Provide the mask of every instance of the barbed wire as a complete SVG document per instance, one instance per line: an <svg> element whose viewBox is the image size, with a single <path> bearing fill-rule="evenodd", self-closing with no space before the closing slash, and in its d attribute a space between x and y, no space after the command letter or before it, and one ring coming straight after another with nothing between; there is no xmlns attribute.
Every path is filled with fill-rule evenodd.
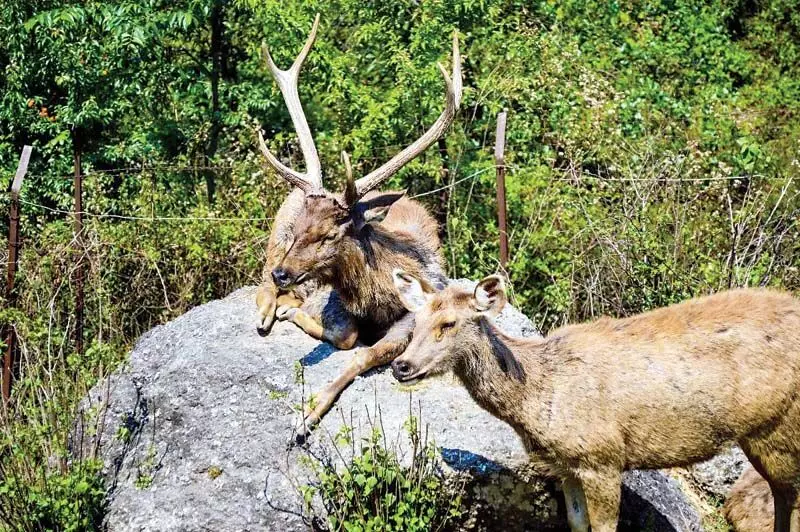
<svg viewBox="0 0 800 532"><path fill-rule="evenodd" d="M659 183L693 183L723 181L741 181L754 178L764 178L765 176L758 174L739 176L715 176L691 178L661 178L657 177L643 178L605 177L587 173L583 173L579 176L554 178L547 181L554 182L561 182L578 183L584 180L594 180L602 182L615 182L634 183L638 182ZM210 216L206 217L172 216L141 216L104 213L96 213L88 211L81 211L81 215L92 218L150 222L159 222L163 221L180 222L261 222L270 221L273 217L222 217ZM441 187L410 196L410 198L415 199L453 188L462 183L485 173L496 169L499 165L491 165ZM19 198L21 203L56 214L75 215L75 211L51 207ZM508 164L504 166L514 174L520 170L520 166Z"/></svg>
<svg viewBox="0 0 800 532"><path fill-rule="evenodd" d="M83 178L91 177L101 175L130 174L142 174L150 171L165 170L177 172L192 171L200 172L207 171L214 171L231 170L242 165L230 165L202 166L172 165L168 164L160 165L157 164L152 166L138 167L127 167L108 169L93 169L80 173ZM74 180L74 174L55 176L65 180ZM41 178L50 177L43 174L30 174L29 172L28 177Z"/></svg>
<svg viewBox="0 0 800 532"><path fill-rule="evenodd" d="M666 182L677 183L725 181L745 180L756 178L764 178L765 176L758 174L739 176L718 176L691 178L661 178L659 177L645 178L603 177L587 173L577 177L563 178L557 178L550 181L571 182L578 182L584 179L592 179L610 182L640 182L661 183ZM784 179L792 179L788 177Z"/></svg>
<svg viewBox="0 0 800 532"><path fill-rule="evenodd" d="M106 175L130 173L134 174L157 170L175 171L177 172L192 171L196 172L232 170L243 167L244 163L223 165L196 165L165 163L148 163L143 165L103 169L91 169L81 173L82 177L90 177L96 175ZM387 145L371 148L372 152L400 151L409 146L405 145ZM389 160L387 156L368 155L359 158L356 162ZM488 151L490 147L482 146L475 146L461 149L461 151L469 153L481 151ZM74 179L74 174L60 175L61 179L70 180ZM33 174L29 173L28 176L42 178L47 176L43 174ZM259 166L263 163L259 162L255 165Z"/></svg>
<svg viewBox="0 0 800 532"><path fill-rule="evenodd" d="M250 218L234 217L188 217L166 216L154 216L150 217L142 216L134 216L105 213L95 213L87 211L80 211L80 215L92 218L107 219L113 219L137 221L184 221L188 222L195 221L216 221L255 222L271 221L272 217L254 217ZM75 215L76 211L55 208L20 199L20 203L26 204L35 207L54 213L70 215Z"/></svg>
<svg viewBox="0 0 800 532"><path fill-rule="evenodd" d="M458 180L446 185L433 190L428 191L411 196L412 199L416 198L421 197L443 191L454 187L462 182L466 181L475 177L483 173L496 169L496 166L490 166Z"/></svg>

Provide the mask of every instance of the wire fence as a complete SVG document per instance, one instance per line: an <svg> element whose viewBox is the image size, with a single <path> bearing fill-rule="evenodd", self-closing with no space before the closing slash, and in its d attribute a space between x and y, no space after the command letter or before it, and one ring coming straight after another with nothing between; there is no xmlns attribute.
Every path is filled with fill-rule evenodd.
<svg viewBox="0 0 800 532"><path fill-rule="evenodd" d="M20 198L19 202L30 207L54 214L71 215L80 214L89 218L149 222L259 222L270 221L273 217L230 217L210 216L202 217L180 216L146 216L91 212L86 210L79 211L56 208ZM576 177L557 177L547 181L578 184L584 181L623 183L692 183L744 181L757 178L762 179L767 178L760 174L728 176L716 176L685 178L669 178L665 177L639 178L600 176L584 172ZM149 166L145 168L123 168L91 171L82 175L86 177L96 174L108 174L128 172L135 173L143 173L157 169L170 168L176 171L216 169L233 170L237 166L196 167L172 165L163 166ZM490 165L440 187L409 196L413 199L424 197L452 189L483 174L497 170L498 165ZM524 168L517 165L507 164L503 166L509 170L512 176Z"/></svg>
<svg viewBox="0 0 800 532"><path fill-rule="evenodd" d="M110 219L134 221L156 222L163 221L173 221L194 222L198 221L221 222L261 222L271 220L271 217L188 217L166 216L134 216L105 213L95 213L87 211L73 211L55 208L24 200L20 200L20 203L44 210L51 213L70 215L80 214L87 217L101 219Z"/></svg>

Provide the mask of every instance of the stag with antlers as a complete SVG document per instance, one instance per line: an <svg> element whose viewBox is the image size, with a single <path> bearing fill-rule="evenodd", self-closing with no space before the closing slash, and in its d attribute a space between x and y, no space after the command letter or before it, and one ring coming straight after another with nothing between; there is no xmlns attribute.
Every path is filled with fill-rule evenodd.
<svg viewBox="0 0 800 532"><path fill-rule="evenodd" d="M276 66L266 46L262 46L263 56L283 95L297 134L306 167L305 174L287 167L271 153L259 128L257 141L269 167L295 187L278 212L269 242L263 282L257 294L260 331L267 332L275 318L291 321L316 338L327 340L340 349L352 348L357 340L366 345L355 350L349 364L340 376L315 396L314 406L305 409L301 437L317 423L339 395L357 376L374 367L387 364L403 352L409 342L413 326L413 315L407 312L394 288L391 272L397 268L410 272L435 286L446 285L436 221L424 207L401 192L376 192L379 186L443 135L454 119L461 99L462 83L457 36L453 37L453 77L439 64L446 86L445 110L424 134L380 167L356 180L347 154L341 154L347 180L343 193L324 191L320 160L299 99L297 87L299 71L315 40L319 22L318 14L304 47L290 68L284 71Z"/></svg>

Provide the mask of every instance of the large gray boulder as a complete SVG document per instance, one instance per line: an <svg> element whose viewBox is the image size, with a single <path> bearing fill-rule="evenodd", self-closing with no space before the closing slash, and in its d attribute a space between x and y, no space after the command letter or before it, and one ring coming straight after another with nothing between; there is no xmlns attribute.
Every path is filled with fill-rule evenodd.
<svg viewBox="0 0 800 532"><path fill-rule="evenodd" d="M109 490L107 525L110 530L280 530L284 532L308 529L297 487L309 480L309 471L297 459L310 451L289 444L301 399L331 381L347 363L349 354L312 339L291 324L277 323L269 337L259 338L254 329L254 288L243 288L220 300L196 308L177 319L142 336L125 366L94 388L84 405L85 417L104 421L95 435L87 429L76 431L76 445L93 446L99 436L100 457L104 458ZM466 526L476 529L533 530L565 528L563 501L555 482L541 478L527 468L524 451L514 431L476 406L463 388L449 378L433 380L409 390L396 383L388 370L376 370L355 380L312 436L311 447L325 449L344 423L365 431L378 419L389 441L407 442L404 426L411 406L429 428L429 435L441 450L448 474L466 476L471 518ZM652 471L626 474L621 528L679 531L701 530L701 517L671 475ZM516 335L537 334L529 320L509 306L496 321L503 330Z"/></svg>

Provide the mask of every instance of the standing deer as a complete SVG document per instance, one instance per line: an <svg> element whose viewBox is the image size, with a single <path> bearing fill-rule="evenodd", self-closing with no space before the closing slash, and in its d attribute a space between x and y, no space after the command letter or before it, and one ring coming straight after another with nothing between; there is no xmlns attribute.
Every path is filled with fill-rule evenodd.
<svg viewBox="0 0 800 532"><path fill-rule="evenodd" d="M487 276L470 292L451 285L441 290L414 275L399 271L394 274L396 288L408 311L416 313L413 338L406 352L392 362L394 376L403 383L452 370L478 404L516 429L530 455L563 480L569 526L574 531L610 532L617 527L622 471L680 466L710 458L729 442L737 441L755 468L768 480L775 502L775 531L800 532L800 301L787 294L765 290L736 290L696 299L624 319L603 318L590 323L563 327L540 339L509 337L496 328L491 320L507 302L502 278Z"/></svg>
<svg viewBox="0 0 800 532"><path fill-rule="evenodd" d="M446 106L438 119L423 135L384 164L365 176L355 180L347 154L342 154L347 180L343 193L331 193L323 189L320 161L297 92L298 73L315 39L319 21L318 14L309 37L290 69L286 71L277 68L266 47L262 47L264 58L282 93L294 125L305 160L306 172L300 173L282 164L269 150L259 129L258 136L260 148L269 166L295 188L279 211L269 243L264 280L257 296L260 328L267 331L274 318L291 321L316 338L328 340L340 349L350 349L358 339L371 346L357 349L344 372L316 396L306 410L301 436L320 419L343 390L360 374L374 367L387 364L404 350L410 338L413 322L395 291L392 280L392 269L402 268L435 285L442 286L446 283L435 219L422 205L406 197L403 191L379 193L374 190L438 139L453 121L461 99L462 83L457 36L453 37L453 80L439 64L446 86Z"/></svg>

